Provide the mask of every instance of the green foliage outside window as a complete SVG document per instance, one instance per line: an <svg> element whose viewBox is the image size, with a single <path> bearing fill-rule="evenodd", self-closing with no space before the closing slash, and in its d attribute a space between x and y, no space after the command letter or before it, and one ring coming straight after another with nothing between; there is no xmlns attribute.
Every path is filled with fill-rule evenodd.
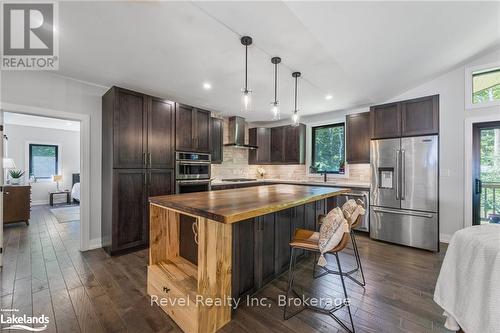
<svg viewBox="0 0 500 333"><path fill-rule="evenodd" d="M315 127L312 128L312 161L311 168L313 173L314 172L343 173L345 161L345 130L344 123Z"/></svg>
<svg viewBox="0 0 500 333"><path fill-rule="evenodd" d="M483 219L487 219L490 213L500 213L500 129L483 129L481 132L481 145L480 147L481 163L480 177L483 184L481 196L481 211Z"/></svg>
<svg viewBox="0 0 500 333"><path fill-rule="evenodd" d="M490 70L476 73L474 73L472 78L473 98L473 104L477 104L487 102L500 101L500 68Z"/></svg>

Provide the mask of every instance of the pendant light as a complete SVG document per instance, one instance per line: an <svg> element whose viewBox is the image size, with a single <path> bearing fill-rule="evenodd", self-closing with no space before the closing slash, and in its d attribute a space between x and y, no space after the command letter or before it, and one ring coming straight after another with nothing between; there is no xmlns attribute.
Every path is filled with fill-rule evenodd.
<svg viewBox="0 0 500 333"><path fill-rule="evenodd" d="M278 65L281 61L281 57L273 57L271 60L272 64L274 64L274 100L271 104L271 111L273 116L273 120L279 120L280 118L280 111L278 97Z"/></svg>
<svg viewBox="0 0 500 333"><path fill-rule="evenodd" d="M241 110L246 112L251 111L252 106L252 102L251 97L252 92L248 87L248 46L252 44L252 38L248 36L243 36L241 39L241 44L245 46L245 85L243 89L242 88L241 105Z"/></svg>
<svg viewBox="0 0 500 333"><path fill-rule="evenodd" d="M294 109L292 117L292 124L290 125L294 126L294 127L299 125L299 122L300 118L298 113L299 111L297 106L298 86L298 79L301 75L301 73L299 72L294 72L293 71L292 76L295 80L295 86L294 105Z"/></svg>

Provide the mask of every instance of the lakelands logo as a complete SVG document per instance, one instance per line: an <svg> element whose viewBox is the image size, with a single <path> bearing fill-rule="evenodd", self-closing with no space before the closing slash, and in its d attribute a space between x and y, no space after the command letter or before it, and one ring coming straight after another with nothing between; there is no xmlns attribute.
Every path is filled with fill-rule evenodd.
<svg viewBox="0 0 500 333"><path fill-rule="evenodd" d="M57 36L58 10L58 2L41 2L33 3L4 1L2 4L2 13L1 15L3 23L1 64L1 70L58 70L58 40Z"/></svg>
<svg viewBox="0 0 500 333"><path fill-rule="evenodd" d="M1 330L24 330L34 332L40 332L46 330L49 323L49 317L43 315L37 316L17 315L15 313L20 311L17 309L2 309L2 313L0 315L0 320Z"/></svg>

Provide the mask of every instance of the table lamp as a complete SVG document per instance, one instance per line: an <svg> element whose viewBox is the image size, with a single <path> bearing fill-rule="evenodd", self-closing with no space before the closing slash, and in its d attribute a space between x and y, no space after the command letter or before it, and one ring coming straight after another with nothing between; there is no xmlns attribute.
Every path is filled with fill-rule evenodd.
<svg viewBox="0 0 500 333"><path fill-rule="evenodd" d="M60 191L59 186L59 181L60 183L63 179L63 176L61 175L53 175L52 177L52 181L57 183L57 191Z"/></svg>

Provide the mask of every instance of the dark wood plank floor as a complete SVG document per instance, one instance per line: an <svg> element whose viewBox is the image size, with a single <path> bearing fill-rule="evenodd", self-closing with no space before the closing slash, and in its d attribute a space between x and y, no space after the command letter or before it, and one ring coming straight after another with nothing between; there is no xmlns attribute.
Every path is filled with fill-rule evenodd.
<svg viewBox="0 0 500 333"><path fill-rule="evenodd" d="M47 206L35 206L30 225L21 224L7 225L4 229L4 265L1 275L1 305L2 309L15 308L20 310L18 315L44 314L50 317L49 332L181 332L175 323L156 306L151 306L146 291L146 270L148 254L146 250L118 257L110 257L101 249L81 253L78 249L79 243L79 222L58 223ZM367 280L366 291L353 283L347 282L357 332L448 332L443 326L442 310L432 301L433 290L444 255L444 251L436 254L373 241L361 236L358 241ZM287 321L282 321L282 308L278 306L278 296L283 294L288 279L285 274L260 290L254 297L266 299L264 307L243 305L234 314L234 320L223 328L221 332L342 332L341 327L330 318L320 314L305 311ZM298 264L297 287L319 297L341 297L341 284L337 276L327 276L313 281L311 277L312 259L306 259ZM353 266L352 251L348 250L340 257L345 267ZM345 311L339 315L346 318Z"/></svg>

